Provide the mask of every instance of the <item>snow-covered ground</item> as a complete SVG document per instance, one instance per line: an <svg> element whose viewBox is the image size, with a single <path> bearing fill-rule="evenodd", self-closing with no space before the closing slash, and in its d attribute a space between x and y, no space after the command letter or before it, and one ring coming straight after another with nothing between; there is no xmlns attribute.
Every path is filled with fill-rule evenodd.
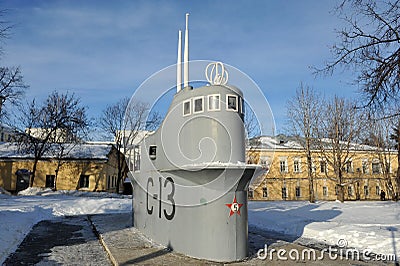
<svg viewBox="0 0 400 266"><path fill-rule="evenodd" d="M249 202L249 226L253 226L265 230L278 232L287 235L292 236L293 240L299 238L299 242L305 244L310 244L323 243L327 245L332 245L345 246L349 248L355 248L361 252L366 251L384 255L397 254L398 260L400 257L400 203L388 201L383 202L379 201L335 202L320 202L315 204L311 204L307 202L289 202L281 201L279 202Z"/></svg>
<svg viewBox="0 0 400 266"><path fill-rule="evenodd" d="M397 258L400 258L400 203L390 202L321 202L314 204L306 202L281 202L249 202L249 228L257 227L261 230L278 232L289 236L291 240L299 239L301 243L312 244L323 243L327 245L336 245L340 239L340 244L346 243L349 248L356 248L362 251L367 249L376 254L392 254L397 253ZM42 220L52 219L60 216L111 213L122 212L130 212L132 207L131 197L105 193L75 192L27 189L21 196L13 196L0 193L0 264L2 264L8 255L16 249L18 245L34 225Z"/></svg>
<svg viewBox="0 0 400 266"><path fill-rule="evenodd" d="M97 214L119 212L130 212L132 207L132 199L128 197L123 197L119 195L108 193L72 192L62 191L53 192L49 190L28 189L20 196L12 196L0 193L0 264L2 264L9 254L15 250L34 225L40 221L47 220L62 216L74 215Z"/></svg>

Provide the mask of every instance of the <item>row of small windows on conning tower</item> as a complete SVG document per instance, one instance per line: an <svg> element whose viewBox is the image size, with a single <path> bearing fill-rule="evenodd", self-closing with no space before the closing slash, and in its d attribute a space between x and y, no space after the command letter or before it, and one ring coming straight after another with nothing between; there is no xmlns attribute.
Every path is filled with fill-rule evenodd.
<svg viewBox="0 0 400 266"><path fill-rule="evenodd" d="M213 94L206 96L200 96L189 99L183 102L183 116L188 116L188 115L200 113L205 111L205 98L207 99L206 104L207 102L207 111L221 111L221 105L225 105L225 109L228 111L244 113L244 105L243 100L240 96L231 94L227 94L226 97L225 102L221 101L221 97L220 94Z"/></svg>

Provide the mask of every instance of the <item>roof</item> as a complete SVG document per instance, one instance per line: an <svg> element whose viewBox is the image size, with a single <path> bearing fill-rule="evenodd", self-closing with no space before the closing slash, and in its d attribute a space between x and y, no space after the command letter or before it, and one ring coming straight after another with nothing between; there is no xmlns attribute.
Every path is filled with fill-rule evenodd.
<svg viewBox="0 0 400 266"><path fill-rule="evenodd" d="M250 140L250 146L256 149L275 150L279 149L286 150L304 150L304 145L305 139L301 137L288 136L282 135L276 136L261 136ZM372 146L363 144L353 143L348 144L345 142L341 142L345 146L349 146L350 150L357 151L376 151L380 148ZM326 149L330 149L332 145L332 139L324 138L326 139L320 139ZM320 148L315 145L311 149L317 150Z"/></svg>
<svg viewBox="0 0 400 266"><path fill-rule="evenodd" d="M63 144L66 146L70 146L71 150L68 154L64 159L77 160L82 160L86 159L95 160L108 160L108 156L113 146L110 144L79 144L74 146L71 144ZM28 154L21 151L19 151L17 143L0 143L0 159L33 159L34 157L32 153ZM43 156L43 159L48 159L55 157L51 154L48 153Z"/></svg>

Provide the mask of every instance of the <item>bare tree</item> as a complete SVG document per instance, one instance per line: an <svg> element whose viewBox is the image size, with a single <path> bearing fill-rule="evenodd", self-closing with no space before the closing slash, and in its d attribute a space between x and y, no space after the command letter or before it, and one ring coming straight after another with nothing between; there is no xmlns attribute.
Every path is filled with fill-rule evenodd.
<svg viewBox="0 0 400 266"><path fill-rule="evenodd" d="M400 0L379 1L367 0L344 0L337 8L339 16L347 23L347 27L338 32L340 40L331 50L334 57L332 61L326 63L325 67L321 69L316 69L316 73L332 73L338 66L355 70L358 74L355 81L359 84L365 97L364 106L368 106L374 108L382 108L388 101L399 101L400 79Z"/></svg>
<svg viewBox="0 0 400 266"><path fill-rule="evenodd" d="M48 97L46 101L46 112L50 114L54 114L54 117L61 117L66 114L70 117L57 129L51 138L52 147L51 148L51 152L56 160L57 164L55 171L54 190L57 190L57 183L59 170L65 161L65 158L69 156L71 152L75 147L83 142L88 131L89 124L85 107L81 106L80 100L73 95L65 94L59 94L55 92Z"/></svg>
<svg viewBox="0 0 400 266"><path fill-rule="evenodd" d="M353 156L354 157L357 147L354 145L359 139L360 134L363 128L363 122L362 113L349 101L335 96L331 101L328 101L320 115L319 125L317 128L318 137L317 142L318 151L321 157L325 159L327 164L333 168L335 176L331 178L337 183L338 200L342 202L344 201L344 171L351 172L353 171L351 164Z"/></svg>
<svg viewBox="0 0 400 266"><path fill-rule="evenodd" d="M57 173L59 168L61 159L66 155L66 149L59 150L59 144L63 141L69 142L78 140L80 134L88 125L85 108L80 106L80 101L75 95L66 93L61 95L55 91L49 95L45 101L39 106L34 99L29 105L27 110L23 111L21 117L21 126L25 128L26 134L21 136L18 140L20 150L26 153L32 153L34 157L34 161L30 183L31 188L34 183L35 175L38 161L42 159L44 155L53 153L57 155L57 159L59 162L56 172Z"/></svg>
<svg viewBox="0 0 400 266"><path fill-rule="evenodd" d="M140 135L148 130L154 130L160 122L160 118L157 113L153 113L149 114L150 109L148 104L141 102L130 102L129 98L123 98L116 103L105 108L99 122L100 126L107 135L113 137L115 143L116 149L122 153L117 153L118 172L117 177L116 191L118 194L120 185L122 179L128 170L126 169L127 165L124 157L133 149L139 137L145 137Z"/></svg>
<svg viewBox="0 0 400 266"><path fill-rule="evenodd" d="M0 118L2 118L4 114L3 105L8 102L12 104L17 104L25 92L28 87L23 81L23 77L21 71L19 67L0 67ZM9 36L11 28L12 30L12 26L9 22L2 20L3 16L7 13L7 10L0 10L0 43L1 45ZM3 52L3 47L0 45L0 56Z"/></svg>
<svg viewBox="0 0 400 266"><path fill-rule="evenodd" d="M395 124L392 128L392 130L391 139L395 141L396 145L397 155L397 162L398 166L396 176L396 194L394 197L395 201L400 200L400 120L397 116L396 120L397 120Z"/></svg>
<svg viewBox="0 0 400 266"><path fill-rule="evenodd" d="M28 86L23 82L23 78L19 67L0 67L0 116L2 116L4 103L7 101L14 105L17 104L24 94L26 89Z"/></svg>
<svg viewBox="0 0 400 266"><path fill-rule="evenodd" d="M384 179L386 190L390 196L394 199L395 197L395 189L392 182L392 169L391 171L392 162L391 161L396 152L393 148L396 146L393 139L392 130L394 123L393 119L382 119L378 118L370 117L368 124L368 135L365 143L372 146L376 149L375 152L379 159L380 167Z"/></svg>
<svg viewBox="0 0 400 266"><path fill-rule="evenodd" d="M287 102L287 114L290 134L297 137L299 144L302 145L306 154L307 162L307 169L309 185L309 202L315 202L314 185L312 163L312 149L316 136L316 128L318 127L319 115L322 98L311 88L302 84L301 84L299 89L296 90L296 95Z"/></svg>

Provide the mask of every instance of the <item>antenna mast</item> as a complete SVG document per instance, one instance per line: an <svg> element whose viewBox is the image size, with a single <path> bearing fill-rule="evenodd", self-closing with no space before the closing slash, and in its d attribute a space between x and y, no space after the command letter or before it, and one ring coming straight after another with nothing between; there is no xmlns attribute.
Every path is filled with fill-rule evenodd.
<svg viewBox="0 0 400 266"><path fill-rule="evenodd" d="M188 23L189 13L186 13L186 26L185 30L184 49L184 87L188 87L189 83L189 53L188 40L189 36L188 29Z"/></svg>
<svg viewBox="0 0 400 266"><path fill-rule="evenodd" d="M178 46L177 65L177 94L182 88L182 32L183 31L179 30L178 35Z"/></svg>

